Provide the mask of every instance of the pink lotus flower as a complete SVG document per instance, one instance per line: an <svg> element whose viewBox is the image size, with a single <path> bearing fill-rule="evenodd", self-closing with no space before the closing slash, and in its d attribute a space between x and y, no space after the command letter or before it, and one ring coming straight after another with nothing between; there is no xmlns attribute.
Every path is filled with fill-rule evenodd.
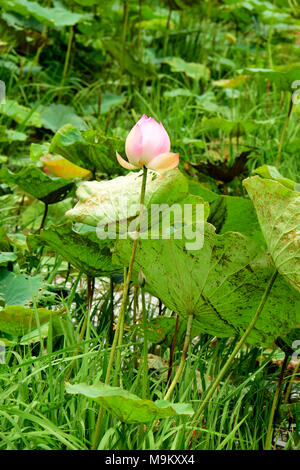
<svg viewBox="0 0 300 470"><path fill-rule="evenodd" d="M125 144L125 150L128 160L128 161L125 160L116 152L117 159L121 166L129 170L137 169L144 166L158 172L164 172L178 166L179 162L179 154L170 152L170 139L162 123L158 124L154 118L143 115L141 119L137 122L128 135Z"/></svg>

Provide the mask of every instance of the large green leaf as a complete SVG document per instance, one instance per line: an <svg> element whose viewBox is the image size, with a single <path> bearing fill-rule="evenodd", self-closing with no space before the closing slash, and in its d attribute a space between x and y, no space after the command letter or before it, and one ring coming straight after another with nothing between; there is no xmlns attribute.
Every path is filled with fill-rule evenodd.
<svg viewBox="0 0 300 470"><path fill-rule="evenodd" d="M120 167L116 159L115 154L116 150L121 151L121 146L125 144L118 139L113 137L104 136L93 130L81 131L71 124L66 124L59 129L53 138L49 150L50 153L59 154L75 164L93 171L99 171L111 175L120 173Z"/></svg>
<svg viewBox="0 0 300 470"><path fill-rule="evenodd" d="M28 136L27 134L11 129L7 129L3 127L5 126L0 126L0 142L10 142L23 141L27 140Z"/></svg>
<svg viewBox="0 0 300 470"><path fill-rule="evenodd" d="M116 222L124 224L127 230L127 221L133 220L139 214L139 206L142 178L142 171L140 172L131 172L124 176L118 177L112 180L99 182L95 181L85 182L80 185L77 191L77 197L79 201L75 207L66 213L66 216L73 221L82 223L93 226L104 227L108 225L112 225ZM182 200L188 194L188 182L177 168L160 175L152 171L148 171L145 204L147 208L154 204L172 204Z"/></svg>
<svg viewBox="0 0 300 470"><path fill-rule="evenodd" d="M171 72L182 72L193 79L196 80L202 79L207 80L210 78L210 70L204 65L199 63L187 62L179 57L169 57L161 60L161 62L167 63L171 68Z"/></svg>
<svg viewBox="0 0 300 470"><path fill-rule="evenodd" d="M262 126L262 123L252 120L231 120L219 117L214 117L207 119L203 119L200 129L202 132L217 131L222 130L225 134L235 136L240 136L244 134L248 134L258 129Z"/></svg>
<svg viewBox="0 0 300 470"><path fill-rule="evenodd" d="M0 170L0 181L7 184L11 185L15 184L19 186L25 191L37 198L48 204L55 203L64 199L72 188L74 183L62 178L57 178L51 177L36 167L32 165L22 169L22 170L17 173L13 173L5 167Z"/></svg>
<svg viewBox="0 0 300 470"><path fill-rule="evenodd" d="M11 118L18 123L22 124L23 122L27 126L41 127L42 125L41 117L39 113L17 103L16 101L7 99L5 103L0 104L0 114L3 114Z"/></svg>
<svg viewBox="0 0 300 470"><path fill-rule="evenodd" d="M101 115L105 114L113 108L118 107L120 107L125 101L125 96L111 93L103 93L101 96L101 104L100 111ZM87 104L84 108L84 111L89 114L94 114L98 113L99 103L100 105L99 101L98 96L91 104Z"/></svg>
<svg viewBox="0 0 300 470"><path fill-rule="evenodd" d="M63 310L57 311L50 311L45 308L27 308L20 305L16 306L8 306L3 309L0 309L0 331L13 336L19 336L27 334L37 328L38 324L42 325L49 321L50 317L59 315L63 313Z"/></svg>
<svg viewBox="0 0 300 470"><path fill-rule="evenodd" d="M27 232L38 232L41 224L45 209L43 202L36 200L29 205L22 212L19 222L21 228ZM51 223L55 225L59 225L66 222L65 216L65 212L72 207L72 198L67 198L62 201L56 203L49 206L46 221L44 227ZM19 239L19 245L23 244L23 247L19 246L22 249L24 249L24 243L27 250L26 241L26 237L24 234L25 240Z"/></svg>
<svg viewBox="0 0 300 470"><path fill-rule="evenodd" d="M257 245L246 237L238 233L228 232L223 235L217 235L210 224L205 224L204 245L200 250L186 250L186 239L176 240L142 240L138 244L133 271L133 279L137 280L139 272L143 271L146 280L145 289L160 299L168 307L184 317L192 313L195 317L194 326L198 326L199 330L222 337L230 336L245 330L256 311L274 269L269 259L264 253L257 254ZM258 322L249 337L249 342L270 345L277 336L285 334L299 322L296 316L300 310L300 298L282 277L278 277L271 291ZM128 264L132 248L130 240L117 240L115 254L117 261Z"/></svg>
<svg viewBox="0 0 300 470"><path fill-rule="evenodd" d="M272 83L276 85L279 90L290 91L290 93L293 89L292 86L293 82L299 80L300 69L299 65L298 67L293 66L289 69L288 69L286 65L274 69L252 68L247 68L242 70L242 74L250 74L256 77L261 77L268 80Z"/></svg>
<svg viewBox="0 0 300 470"><path fill-rule="evenodd" d="M267 245L277 269L296 289L300 290L300 193L289 188L281 182L269 179L264 179L258 176L254 176L245 180L244 184L252 200L257 213L259 222L266 241Z"/></svg>
<svg viewBox="0 0 300 470"><path fill-rule="evenodd" d="M71 394L80 394L98 403L104 408L113 414L123 422L130 423L146 423L158 419L173 417L180 415L186 415L191 416L193 413L192 405L183 403L172 403L162 400L154 402L149 400L139 398L138 396L118 387L113 387L101 383L96 385L89 385L84 383L72 385L68 383L66 385L66 391Z"/></svg>
<svg viewBox="0 0 300 470"><path fill-rule="evenodd" d="M215 201L220 198L220 195L212 191L202 184L196 181L190 180L189 181L189 190L191 194L200 196L201 197L206 201L210 203L214 202Z"/></svg>
<svg viewBox="0 0 300 470"><path fill-rule="evenodd" d="M300 192L300 184L295 182L294 181L284 177L277 169L276 167L268 165L264 165L254 170L254 174L255 173L265 178L271 179L275 180L279 182L290 189Z"/></svg>
<svg viewBox="0 0 300 470"><path fill-rule="evenodd" d="M51 335L52 339L62 336L66 333L67 323L65 318L61 315L66 312L62 309L60 311L54 312L53 311L49 312L49 321L44 322L47 315L45 311L44 314L39 313L42 320L38 328L32 329L19 338L18 343L21 345L27 345L39 342L43 339L47 338ZM38 309L38 312L42 309Z"/></svg>
<svg viewBox="0 0 300 470"><path fill-rule="evenodd" d="M40 22L45 25L52 28L74 25L80 21L90 18L90 15L84 14L79 14L71 11L65 8L61 5L53 8L44 7L35 1L21 0L0 0L0 6L4 9L27 17L32 16Z"/></svg>
<svg viewBox="0 0 300 470"><path fill-rule="evenodd" d="M63 125L69 124L76 127L80 129L86 129L87 127L82 118L77 115L73 107L61 104L53 103L47 107L41 108L40 112L42 120L43 127L49 129L54 133L58 131Z"/></svg>
<svg viewBox="0 0 300 470"><path fill-rule="evenodd" d="M23 305L21 306L27 305L32 302L33 299L38 297L42 284L42 280L39 276L31 277L24 274L19 274L15 275L14 273L9 271L4 268L0 268L0 293L4 299L6 305L10 306Z"/></svg>
<svg viewBox="0 0 300 470"><path fill-rule="evenodd" d="M14 252L0 252L0 266L4 266L8 264L9 262L13 262L14 261L18 258L18 254Z"/></svg>
<svg viewBox="0 0 300 470"><path fill-rule="evenodd" d="M265 243L254 207L250 199L232 196L221 196L212 202L210 208L209 222L216 227L217 233L222 234L229 231L241 233L256 241L260 245L265 248Z"/></svg>
<svg viewBox="0 0 300 470"><path fill-rule="evenodd" d="M122 265L112 264L112 255L111 250L114 244L114 240L100 240L97 236L95 231L91 231L80 233L72 230L71 224L65 224L57 227L52 226L46 230L42 230L39 235L29 237L29 246L33 248L36 243L46 244L52 248L65 259L79 270L91 277L102 276L107 276L114 273L123 271Z"/></svg>

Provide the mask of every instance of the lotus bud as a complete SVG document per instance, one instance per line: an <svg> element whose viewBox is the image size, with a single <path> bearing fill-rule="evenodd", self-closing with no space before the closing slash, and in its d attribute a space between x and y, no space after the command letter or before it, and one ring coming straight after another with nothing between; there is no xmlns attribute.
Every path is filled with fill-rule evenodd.
<svg viewBox="0 0 300 470"><path fill-rule="evenodd" d="M116 153L118 161L122 167L131 170L141 168L144 166L160 173L170 170L178 166L179 162L179 154L170 152L170 139L162 123L157 123L155 119L144 115L142 117L131 130L126 139L125 146L125 150L128 160L129 161L124 160L118 153Z"/></svg>

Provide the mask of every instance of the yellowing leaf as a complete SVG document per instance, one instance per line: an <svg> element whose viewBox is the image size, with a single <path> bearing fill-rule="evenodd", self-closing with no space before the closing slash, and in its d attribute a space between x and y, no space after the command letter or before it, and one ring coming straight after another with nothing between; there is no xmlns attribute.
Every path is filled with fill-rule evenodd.
<svg viewBox="0 0 300 470"><path fill-rule="evenodd" d="M90 171L79 166L71 162L65 158L61 156L57 155L52 155L48 154L41 157L40 160L50 171L53 176L62 177L66 179L80 178L86 179L92 175Z"/></svg>
<svg viewBox="0 0 300 470"><path fill-rule="evenodd" d="M213 81L213 86L225 88L235 88L244 83L246 79L249 76L245 75L239 75L239 76L229 79L222 79L215 81Z"/></svg>

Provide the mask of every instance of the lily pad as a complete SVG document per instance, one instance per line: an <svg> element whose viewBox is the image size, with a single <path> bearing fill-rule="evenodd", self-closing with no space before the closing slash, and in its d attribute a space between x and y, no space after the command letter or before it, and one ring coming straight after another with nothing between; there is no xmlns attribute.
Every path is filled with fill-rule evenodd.
<svg viewBox="0 0 300 470"><path fill-rule="evenodd" d="M131 172L124 176L118 177L112 180L99 182L95 181L81 183L76 193L79 201L75 207L66 213L66 217L73 221L78 222L97 227L103 227L111 225L117 222L120 226L123 222L127 230L127 222L134 219L138 215L140 208L139 204L142 179L142 172ZM182 200L188 193L188 182L178 169L167 172L161 176L151 171L148 172L145 202L145 206L148 207L153 204L172 204Z"/></svg>
<svg viewBox="0 0 300 470"><path fill-rule="evenodd" d="M21 0L1 0L0 5L3 9L14 12L26 17L31 16L43 24L49 27L54 28L74 25L75 24L86 19L90 18L91 15L75 13L64 7L60 4L53 8L44 7L35 1Z"/></svg>
<svg viewBox="0 0 300 470"><path fill-rule="evenodd" d="M8 334L14 336L19 336L27 334L32 331L36 329L38 324L43 325L44 323L48 322L51 316L56 316L60 315L64 312L64 308L58 311L51 311L44 308L27 308L19 305L17 306L8 306L0 310L0 331ZM37 316L38 318L38 323L37 322Z"/></svg>
<svg viewBox="0 0 300 470"><path fill-rule="evenodd" d="M42 286L42 281L41 277L37 276L31 277L24 274L15 274L2 267L0 270L0 293L3 297L6 305L11 306L23 306L27 305L32 302L33 299L38 297Z"/></svg>
<svg viewBox="0 0 300 470"><path fill-rule="evenodd" d="M210 78L210 71L205 65L198 63L191 62L187 62L179 57L169 57L161 60L161 62L167 63L171 68L171 72L182 72L193 79L196 80L202 79L207 80Z"/></svg>
<svg viewBox="0 0 300 470"><path fill-rule="evenodd" d="M250 133L256 130L261 127L262 123L252 120L231 120L218 117L208 119L204 119L201 124L200 130L203 132L216 131L222 130L225 134L233 136L239 136Z"/></svg>
<svg viewBox="0 0 300 470"><path fill-rule="evenodd" d="M8 264L9 262L13 262L18 258L18 254L13 252L0 252L0 266L4 266Z"/></svg>
<svg viewBox="0 0 300 470"><path fill-rule="evenodd" d="M210 208L210 215L208 221L216 227L217 233L222 234L229 231L242 233L258 243L263 248L265 249L265 242L253 204L250 200L245 198L232 196L221 196L212 202Z"/></svg>
<svg viewBox="0 0 300 470"><path fill-rule="evenodd" d="M294 81L299 80L300 68L292 66L289 70L286 65L275 69L253 68L247 68L242 71L243 74L248 74L252 75L256 77L260 77L268 80L272 83L276 85L279 90L288 91L292 91L292 85Z"/></svg>
<svg viewBox="0 0 300 470"><path fill-rule="evenodd" d="M45 203L50 204L58 202L65 198L72 188L74 183L62 178L54 178L47 175L35 166L30 166L23 168L19 173L13 173L5 167L0 170L0 181L10 185L16 184L22 188L22 189Z"/></svg>
<svg viewBox="0 0 300 470"><path fill-rule="evenodd" d="M245 180L244 184L252 200L257 213L258 219L269 250L275 265L279 272L293 286L300 291L300 192L291 189L277 180L268 179L264 179L258 176L254 176Z"/></svg>
<svg viewBox="0 0 300 470"><path fill-rule="evenodd" d="M210 203L211 203L216 200L220 197L220 195L212 191L202 184L196 181L189 181L189 190L191 194L200 196L201 197L206 201Z"/></svg>
<svg viewBox="0 0 300 470"><path fill-rule="evenodd" d="M95 401L122 421L126 423L146 423L154 420L182 415L190 416L194 413L191 405L183 403L171 403L167 401L153 401L139 398L138 396L118 387L113 387L101 383L96 385L89 385L85 383L70 385L72 384L66 383L66 391L71 394L80 394L94 401Z"/></svg>
<svg viewBox="0 0 300 470"><path fill-rule="evenodd" d="M89 231L82 233L72 230L71 224L65 224L57 227L52 226L46 230L42 230L39 235L28 237L28 242L30 247L34 247L35 243L48 245L64 258L68 262L79 270L91 277L104 276L108 276L114 273L123 272L123 267L119 264L113 263L111 250L114 244L114 240L100 240L95 231Z"/></svg>
<svg viewBox="0 0 300 470"><path fill-rule="evenodd" d="M120 167L115 157L116 150L121 151L125 143L116 137L104 136L93 130L82 131L78 129L71 124L65 124L56 133L52 140L49 149L49 153L58 154L64 157L71 162L93 172L98 171L110 175L120 173Z"/></svg>
<svg viewBox="0 0 300 470"><path fill-rule="evenodd" d="M30 148L30 157L32 161L36 161L40 159L39 158L49 153L49 145L51 145L47 142L41 144L35 143L31 143Z"/></svg>
<svg viewBox="0 0 300 470"><path fill-rule="evenodd" d="M204 246L198 250L186 250L186 239L176 240L141 240L137 248L133 270L133 280L137 281L141 269L146 279L144 289L162 300L167 307L184 317L194 313L194 326L205 332L221 337L226 337L242 333L247 327L258 307L267 285L274 271L271 261L264 253L259 252L256 244L241 234L229 231L223 235L217 235L212 225L205 223ZM277 277L263 310L255 327L249 336L249 342L261 345L271 345L278 336L285 334L299 323L300 298L282 277ZM117 240L114 259L128 265L132 247L130 240Z"/></svg>
<svg viewBox="0 0 300 470"><path fill-rule="evenodd" d="M30 126L41 127L42 125L41 117L39 113L19 104L13 100L6 100L5 103L0 104L0 114L3 114L11 118L15 121L20 124L25 124L23 125Z"/></svg>
<svg viewBox="0 0 300 470"><path fill-rule="evenodd" d="M298 192L300 192L300 184L295 182L294 181L284 177L277 169L276 167L268 165L264 165L254 170L254 174L255 173L265 178L272 179L279 182L288 188L294 190Z"/></svg>
<svg viewBox="0 0 300 470"><path fill-rule="evenodd" d="M41 112L42 124L45 128L52 130L52 132L56 132L59 129L66 124L70 124L80 129L86 129L87 127L82 118L77 115L73 107L60 104L53 103L47 107L41 108Z"/></svg>

